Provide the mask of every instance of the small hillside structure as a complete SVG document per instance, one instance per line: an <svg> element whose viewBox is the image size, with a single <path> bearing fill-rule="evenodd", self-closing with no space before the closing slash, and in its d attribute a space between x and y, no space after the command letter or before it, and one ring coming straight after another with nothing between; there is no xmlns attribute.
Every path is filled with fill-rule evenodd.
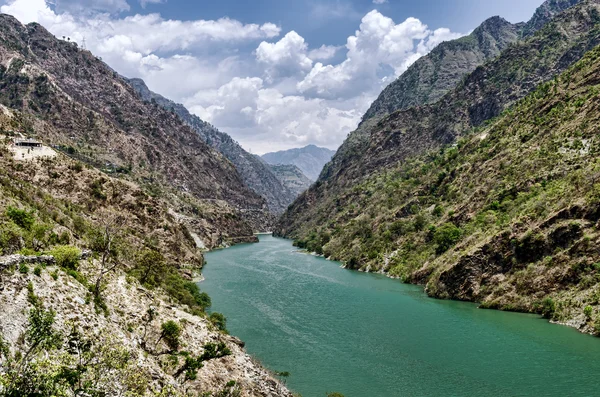
<svg viewBox="0 0 600 397"><path fill-rule="evenodd" d="M40 148L43 146L42 143L34 139L20 139L20 138L14 140L14 145L19 147Z"/></svg>
<svg viewBox="0 0 600 397"><path fill-rule="evenodd" d="M9 150L14 153L14 160L31 160L37 158L52 158L57 155L55 151L49 147L45 146L40 142L34 139L26 138L16 138L9 146Z"/></svg>

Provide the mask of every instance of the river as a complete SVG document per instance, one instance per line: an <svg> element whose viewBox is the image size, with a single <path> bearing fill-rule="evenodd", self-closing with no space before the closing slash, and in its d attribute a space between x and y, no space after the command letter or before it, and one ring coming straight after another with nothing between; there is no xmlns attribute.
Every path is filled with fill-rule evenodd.
<svg viewBox="0 0 600 397"><path fill-rule="evenodd" d="M550 324L539 316L479 309L475 304L429 299L420 287L405 284L379 275L359 273L340 268L338 263L297 251L288 240L262 235L259 243L241 245L208 253L201 289L211 296L214 310L226 315L228 332L245 340L247 350L269 369L290 372L287 386L304 397L324 397L326 392L337 391L348 397L444 396L600 396L600 339L579 333L568 327Z"/></svg>

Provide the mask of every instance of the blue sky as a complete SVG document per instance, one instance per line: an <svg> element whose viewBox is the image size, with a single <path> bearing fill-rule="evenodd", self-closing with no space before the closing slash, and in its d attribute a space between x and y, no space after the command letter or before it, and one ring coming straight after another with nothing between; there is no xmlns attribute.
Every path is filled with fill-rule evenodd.
<svg viewBox="0 0 600 397"><path fill-rule="evenodd" d="M512 22L527 21L543 0L298 0L220 1L162 0L0 0L0 11L15 15L22 23L39 22L58 37L67 36L80 43L85 37L87 48L124 76L143 78L151 89L186 106L191 111L233 137L255 154L313 144L335 149L356 126L362 115L383 88L405 71L407 67L441 42L467 34L488 17L499 15Z"/></svg>

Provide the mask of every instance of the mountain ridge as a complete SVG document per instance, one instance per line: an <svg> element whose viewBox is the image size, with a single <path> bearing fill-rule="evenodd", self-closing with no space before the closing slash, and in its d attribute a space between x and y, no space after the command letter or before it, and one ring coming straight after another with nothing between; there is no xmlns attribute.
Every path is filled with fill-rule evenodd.
<svg viewBox="0 0 600 397"><path fill-rule="evenodd" d="M176 103L150 90L142 79L136 78L127 79L144 100L157 104L165 109L172 110L187 124L198 133L207 144L222 153L235 167L247 186L259 195L265 198L272 213L278 214L284 211L297 195L280 182L278 178L272 174L270 168L266 166L253 155L244 150L237 142L227 134L220 131L210 124L202 120L197 116L192 114L181 104Z"/></svg>

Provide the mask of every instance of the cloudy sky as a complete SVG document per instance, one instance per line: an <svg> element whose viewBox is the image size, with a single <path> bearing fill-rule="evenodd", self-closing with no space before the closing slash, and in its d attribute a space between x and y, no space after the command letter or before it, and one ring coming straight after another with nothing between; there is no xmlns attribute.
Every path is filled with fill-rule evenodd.
<svg viewBox="0 0 600 397"><path fill-rule="evenodd" d="M235 138L247 149L257 154L313 144L336 149L355 126L364 112L383 87L399 75L413 62L440 42L467 34L489 16L500 15L512 22L528 20L542 0L220 0L0 0L0 11L16 16L22 23L39 22L58 37L67 36L81 44L85 38L86 47L126 77L142 77L151 89L186 106L189 110Z"/></svg>

